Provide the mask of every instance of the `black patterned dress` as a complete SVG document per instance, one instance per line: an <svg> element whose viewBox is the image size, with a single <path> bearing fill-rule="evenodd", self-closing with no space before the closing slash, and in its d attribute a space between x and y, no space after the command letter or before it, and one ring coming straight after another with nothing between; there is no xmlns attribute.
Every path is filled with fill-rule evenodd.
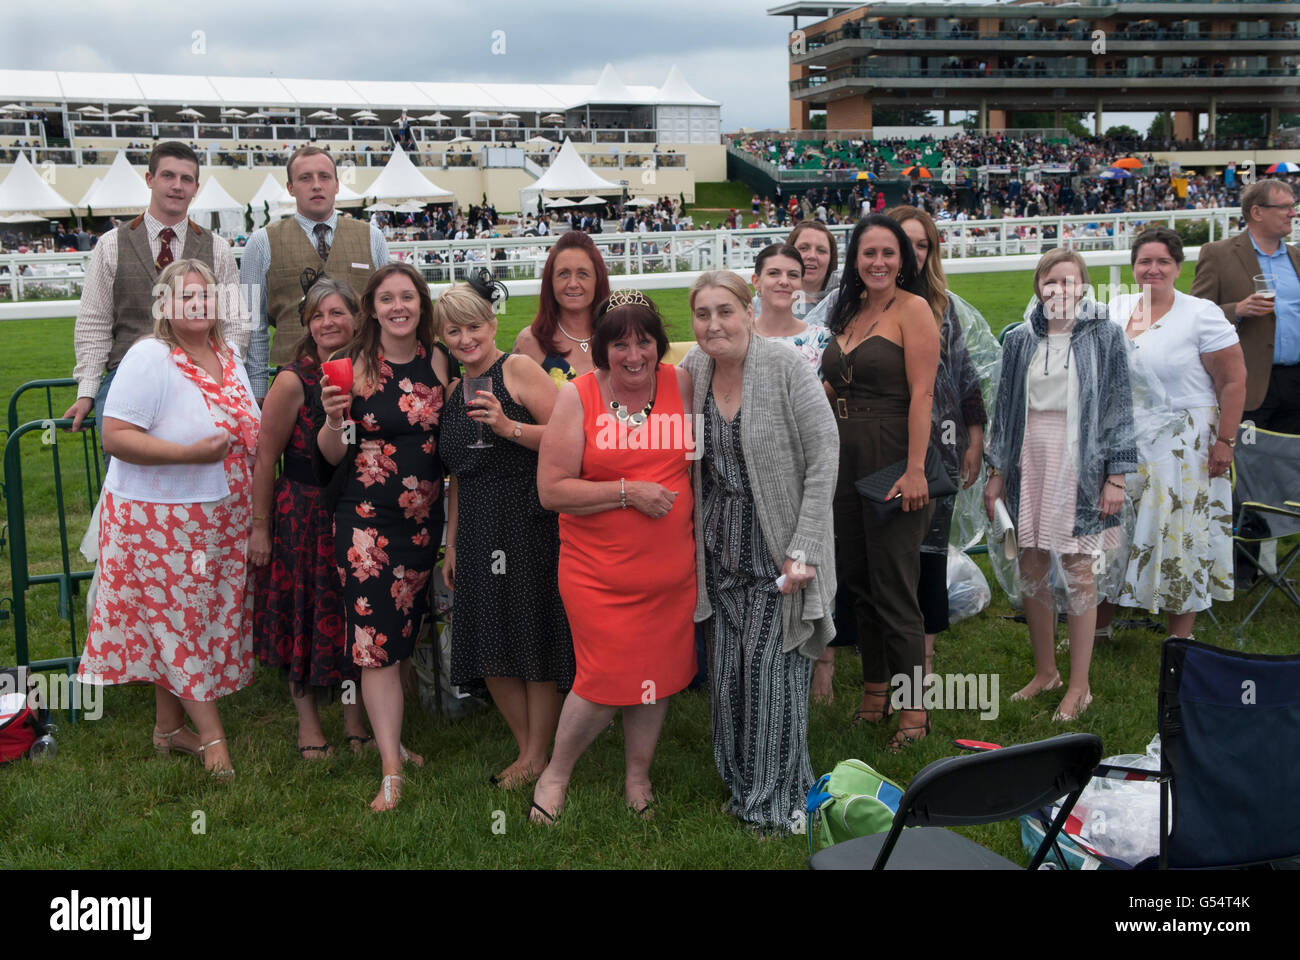
<svg viewBox="0 0 1300 960"><path fill-rule="evenodd" d="M783 652L783 599L775 582L782 572L770 555L755 509L741 441L741 409L729 425L720 417L711 387L704 406L704 449L701 466L703 502L697 522L704 524L705 582L714 615L706 623L715 765L730 791L727 811L752 826L781 831L794 829L814 779L807 747L808 709L812 661L797 651Z"/></svg>
<svg viewBox="0 0 1300 960"><path fill-rule="evenodd" d="M283 467L275 486L270 517L271 547L269 564L255 569L254 645L260 663L284 671L297 694L310 689L318 694L359 677L358 669L345 651L345 620L335 558L333 519L324 507L323 489L313 474L311 452L316 440L311 410L318 403L320 370L315 358L307 357L281 368L298 376L305 394L284 453Z"/></svg>
<svg viewBox="0 0 1300 960"><path fill-rule="evenodd" d="M351 400L351 417L356 423L357 453L335 512L335 551L348 619L348 646L358 667L384 667L411 656L422 620L429 608L429 584L441 538L444 469L438 453L438 425L445 393L422 346L414 359L407 363L391 363L380 357L380 383L372 395Z"/></svg>
<svg viewBox="0 0 1300 960"><path fill-rule="evenodd" d="M455 587L452 612L451 683L468 685L489 677L505 677L539 682L554 681L561 692L571 688L575 672L573 644L557 581L559 553L558 515L541 507L536 484L538 454L511 439L499 437L484 427L484 439L493 445L487 449L468 448L477 438L477 425L467 416L463 388L457 386L443 410L440 430L441 454L449 472L455 474L458 482ZM503 380L504 354L485 373L506 417L525 425L537 423L528 410L511 397Z"/></svg>

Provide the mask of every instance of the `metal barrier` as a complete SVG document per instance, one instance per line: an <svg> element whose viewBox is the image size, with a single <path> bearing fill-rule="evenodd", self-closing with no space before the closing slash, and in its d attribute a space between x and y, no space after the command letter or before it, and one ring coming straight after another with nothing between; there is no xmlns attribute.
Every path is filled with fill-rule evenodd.
<svg viewBox="0 0 1300 960"><path fill-rule="evenodd" d="M94 577L91 569L73 570L64 497L65 490L59 432L71 426L72 420L54 416L53 388L76 387L73 379L34 380L20 386L11 397L8 406L8 431L3 454L4 491L7 504L12 595L10 609L14 623L16 665L35 671L62 670L71 677L79 662L79 643L84 641L85 630L78 631L77 605L73 600L80 595L80 583ZM60 551L60 571L54 573L34 574L29 571L26 522L27 511L23 481L22 439L30 434L41 434L43 443L51 449L53 482ZM54 584L58 590L58 617L68 622L69 655L36 660L30 659L27 613L27 591L33 587ZM89 507L94 508L102 479L102 466L94 418L85 420L89 428L73 441L81 444ZM24 392L40 389L45 391L47 418L18 423L18 400ZM77 711L68 703L68 719L75 723Z"/></svg>

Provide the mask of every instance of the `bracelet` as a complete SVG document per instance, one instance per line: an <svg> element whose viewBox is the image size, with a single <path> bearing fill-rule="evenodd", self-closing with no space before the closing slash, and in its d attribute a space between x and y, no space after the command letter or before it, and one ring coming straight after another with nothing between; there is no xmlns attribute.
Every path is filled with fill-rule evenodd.
<svg viewBox="0 0 1300 960"><path fill-rule="evenodd" d="M269 522L269 515L261 515L253 514L252 519L255 522Z"/></svg>
<svg viewBox="0 0 1300 960"><path fill-rule="evenodd" d="M626 496L625 478L621 477L620 480L620 508L626 510L627 507Z"/></svg>
<svg viewBox="0 0 1300 960"><path fill-rule="evenodd" d="M1106 485L1109 485L1117 489L1123 490L1125 489L1125 485L1121 483L1117 483L1109 479L1106 481Z"/></svg>
<svg viewBox="0 0 1300 960"><path fill-rule="evenodd" d="M327 416L325 423L326 427L335 432L341 432L345 426L345 422L340 417L339 425L335 426L331 424Z"/></svg>
<svg viewBox="0 0 1300 960"><path fill-rule="evenodd" d="M1236 443L1236 438L1234 437L1230 439L1219 435L1216 439L1215 443L1222 442L1229 446L1230 448L1235 449Z"/></svg>

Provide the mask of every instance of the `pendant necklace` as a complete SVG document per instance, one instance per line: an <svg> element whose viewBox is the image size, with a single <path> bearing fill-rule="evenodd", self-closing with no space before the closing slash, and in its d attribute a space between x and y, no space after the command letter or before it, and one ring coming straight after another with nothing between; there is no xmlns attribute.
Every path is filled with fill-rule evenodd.
<svg viewBox="0 0 1300 960"><path fill-rule="evenodd" d="M581 350L585 353L589 352L590 348L591 336L584 339L577 338L568 333L557 321L557 327L566 338L578 344Z"/></svg>
<svg viewBox="0 0 1300 960"><path fill-rule="evenodd" d="M632 429L638 427L647 420L654 403L654 389L653 384L649 399L642 409L635 411L631 411L620 403L614 394L613 382L611 377L609 384L611 399L609 403L609 407L619 421L629 424Z"/></svg>

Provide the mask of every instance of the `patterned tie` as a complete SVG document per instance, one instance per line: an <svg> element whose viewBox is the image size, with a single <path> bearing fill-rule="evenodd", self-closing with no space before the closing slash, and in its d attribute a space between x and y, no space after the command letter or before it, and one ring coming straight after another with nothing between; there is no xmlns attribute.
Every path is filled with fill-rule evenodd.
<svg viewBox="0 0 1300 960"><path fill-rule="evenodd" d="M314 232L316 236L318 254L323 261L327 260L329 253L329 246L326 240L326 235L329 229L327 224L323 223L317 223L314 228Z"/></svg>
<svg viewBox="0 0 1300 960"><path fill-rule="evenodd" d="M177 236L171 227L166 227L159 233L160 248L157 260L157 266L160 271L173 262L174 256L169 243Z"/></svg>

